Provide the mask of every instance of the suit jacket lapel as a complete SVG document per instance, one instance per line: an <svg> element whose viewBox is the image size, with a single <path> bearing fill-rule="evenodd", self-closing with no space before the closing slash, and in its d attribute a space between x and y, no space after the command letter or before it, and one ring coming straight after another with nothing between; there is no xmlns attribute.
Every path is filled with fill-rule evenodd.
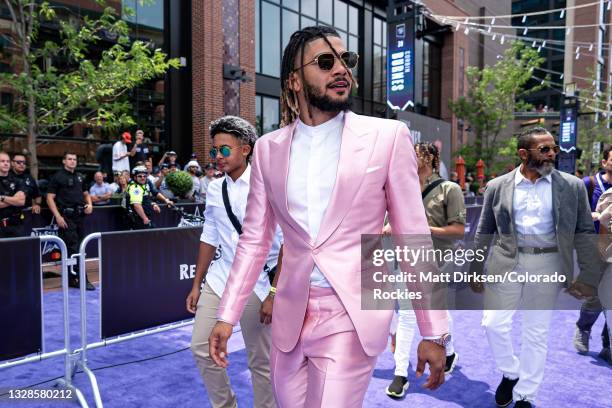
<svg viewBox="0 0 612 408"><path fill-rule="evenodd" d="M500 202L508 206L507 209L511 222L510 227L511 229L510 234L514 235L516 232L516 228L514 212L514 207L513 203L515 186L515 181L516 172L521 170L517 167L514 171L510 173L511 175L507 181L502 185L501 198Z"/></svg>
<svg viewBox="0 0 612 408"><path fill-rule="evenodd" d="M291 145L293 134L297 124L297 120L290 125L286 127L284 132L276 138L270 141L270 157L275 162L274 171L270 170L271 191L275 193L272 198L277 203L277 207L281 210L282 214L291 228L306 242L310 242L310 238L309 233L302 228L299 224L291 215L288 208L287 188L287 184L289 165Z"/></svg>
<svg viewBox="0 0 612 408"><path fill-rule="evenodd" d="M359 188L364 176L374 144L366 127L359 127L359 117L350 111L345 114L345 123L342 134L340 155L335 183L332 192L329 203L321 223L315 246L317 247L323 244L337 228L348 211Z"/></svg>
<svg viewBox="0 0 612 408"><path fill-rule="evenodd" d="M562 177L559 175L557 170L553 170L551 177L552 183L551 183L553 211L554 220L556 229L558 228L560 216L561 194L565 183Z"/></svg>

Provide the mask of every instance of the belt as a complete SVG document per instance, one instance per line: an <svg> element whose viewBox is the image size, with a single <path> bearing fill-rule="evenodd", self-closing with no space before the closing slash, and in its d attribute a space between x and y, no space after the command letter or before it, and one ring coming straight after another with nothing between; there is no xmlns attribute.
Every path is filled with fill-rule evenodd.
<svg viewBox="0 0 612 408"><path fill-rule="evenodd" d="M558 248L556 246L554 247L519 247L518 250L519 252L529 254L533 254L538 255L536 254L554 253L558 252Z"/></svg>

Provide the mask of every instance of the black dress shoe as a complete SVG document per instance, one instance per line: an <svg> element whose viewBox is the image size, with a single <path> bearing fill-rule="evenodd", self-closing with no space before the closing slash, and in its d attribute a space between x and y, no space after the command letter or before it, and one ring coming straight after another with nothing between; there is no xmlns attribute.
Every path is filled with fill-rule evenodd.
<svg viewBox="0 0 612 408"><path fill-rule="evenodd" d="M95 287L87 278L86 283L86 290L89 291L94 291L95 289Z"/></svg>
<svg viewBox="0 0 612 408"><path fill-rule="evenodd" d="M69 287L74 288L80 288L79 281L78 277L70 276L68 280L68 283Z"/></svg>
<svg viewBox="0 0 612 408"><path fill-rule="evenodd" d="M519 401L517 401L514 406L514 408L532 408L532 404L529 401L523 400Z"/></svg>
<svg viewBox="0 0 612 408"><path fill-rule="evenodd" d="M495 401L497 406L502 407L506 407L512 403L513 399L512 391L514 387L520 379L511 380L504 376L502 380L497 388L495 395Z"/></svg>
<svg viewBox="0 0 612 408"><path fill-rule="evenodd" d="M69 276L69 287L80 289L80 283L79 278L71 276L70 278ZM86 290L91 291L95 290L95 287L87 278L86 283Z"/></svg>

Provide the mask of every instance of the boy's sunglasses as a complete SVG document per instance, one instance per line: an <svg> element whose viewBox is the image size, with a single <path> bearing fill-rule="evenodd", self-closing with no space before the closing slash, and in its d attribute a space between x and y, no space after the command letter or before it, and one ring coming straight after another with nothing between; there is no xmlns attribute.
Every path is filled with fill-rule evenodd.
<svg viewBox="0 0 612 408"><path fill-rule="evenodd" d="M529 150L537 150L542 154L546 154L553 150L555 154L559 153L560 149L560 146L556 145L552 146L541 146L536 148L528 149Z"/></svg>
<svg viewBox="0 0 612 408"><path fill-rule="evenodd" d="M311 64L316 63L321 70L326 71L330 71L335 64L336 57L334 53L330 52L326 52L318 55L311 61L299 67L294 69L292 72L296 71L305 67ZM358 62L359 56L357 53L350 51L346 51L342 53L341 52L340 57L342 61L347 68L352 69L356 67Z"/></svg>
<svg viewBox="0 0 612 408"><path fill-rule="evenodd" d="M210 157L215 160L219 152L222 156L226 158L230 156L231 155L231 151L233 147L227 145L223 145L218 148L213 148L209 151Z"/></svg>

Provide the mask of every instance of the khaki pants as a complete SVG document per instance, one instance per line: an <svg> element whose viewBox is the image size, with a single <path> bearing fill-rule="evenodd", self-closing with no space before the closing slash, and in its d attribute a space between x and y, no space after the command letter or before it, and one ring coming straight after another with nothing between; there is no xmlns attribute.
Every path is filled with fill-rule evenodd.
<svg viewBox="0 0 612 408"><path fill-rule="evenodd" d="M237 407L236 396L231 387L226 369L216 366L209 354L209 344L208 339L213 327L217 321L216 316L220 299L206 283L197 305L197 309L193 331L191 349L207 389L212 407ZM254 398L254 407L259 408L276 407L271 385L269 360L270 352L270 327L260 323L259 314L261 302L253 292L246 305L240 323L248 357L248 366L251 372Z"/></svg>

